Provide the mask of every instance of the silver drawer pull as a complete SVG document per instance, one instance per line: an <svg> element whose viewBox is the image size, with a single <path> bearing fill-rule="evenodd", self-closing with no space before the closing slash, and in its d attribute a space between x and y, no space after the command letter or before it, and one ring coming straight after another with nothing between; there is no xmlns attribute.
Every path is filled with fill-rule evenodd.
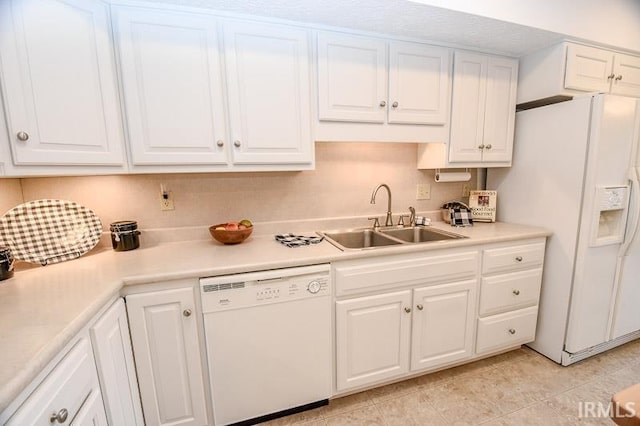
<svg viewBox="0 0 640 426"><path fill-rule="evenodd" d="M482 150L486 147L484 146L486 145L482 144L478 146L478 149Z"/></svg>
<svg viewBox="0 0 640 426"><path fill-rule="evenodd" d="M384 100L380 102L379 105L381 107L385 107L386 105L386 100L385 102Z"/></svg>
<svg viewBox="0 0 640 426"><path fill-rule="evenodd" d="M507 331L512 335L516 334L516 330L512 328Z"/></svg>
<svg viewBox="0 0 640 426"><path fill-rule="evenodd" d="M397 108L399 105L397 101L395 102L393 102L392 106L393 108Z"/></svg>
<svg viewBox="0 0 640 426"><path fill-rule="evenodd" d="M423 310L423 305L419 304L416 306L418 310Z"/></svg>
<svg viewBox="0 0 640 426"><path fill-rule="evenodd" d="M622 80L623 76L621 75L619 75L615 77L615 80L618 81Z"/></svg>
<svg viewBox="0 0 640 426"><path fill-rule="evenodd" d="M224 146L224 142L222 140L218 140L216 143L216 144L218 147L222 147Z"/></svg>
<svg viewBox="0 0 640 426"><path fill-rule="evenodd" d="M523 257L522 256L519 256L515 257L515 259L517 262L521 262L523 261Z"/></svg>
<svg viewBox="0 0 640 426"><path fill-rule="evenodd" d="M235 147L239 147L241 146L241 142L239 140L235 140L233 144L234 144Z"/></svg>
<svg viewBox="0 0 640 426"><path fill-rule="evenodd" d="M407 307L405 307L404 310L406 313L410 313L411 312L411 308Z"/></svg>
<svg viewBox="0 0 640 426"><path fill-rule="evenodd" d="M191 309L186 309L183 311L183 315L186 317L187 317L191 316L192 312Z"/></svg>
<svg viewBox="0 0 640 426"><path fill-rule="evenodd" d="M517 296L520 295L520 291L518 289L514 289L513 292L513 294Z"/></svg>
<svg viewBox="0 0 640 426"><path fill-rule="evenodd" d="M28 140L29 139L29 135L27 132L21 131L19 132L18 132L16 136L17 136L18 140L23 141L23 142Z"/></svg>
<svg viewBox="0 0 640 426"><path fill-rule="evenodd" d="M52 413L49 419L50 423L54 423L57 422L61 424L63 423L67 420L68 416L68 411L65 407L58 412L59 413Z"/></svg>

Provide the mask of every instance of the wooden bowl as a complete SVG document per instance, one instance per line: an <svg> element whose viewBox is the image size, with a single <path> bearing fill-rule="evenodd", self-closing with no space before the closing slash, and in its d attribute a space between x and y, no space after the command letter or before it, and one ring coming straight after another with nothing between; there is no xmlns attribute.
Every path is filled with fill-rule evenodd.
<svg viewBox="0 0 640 426"><path fill-rule="evenodd" d="M220 229L216 230L215 228L219 227L223 227L227 224L224 223L215 225L209 227L209 231L213 238L221 243L230 245L242 243L252 232L253 226L244 229L234 230L224 230Z"/></svg>

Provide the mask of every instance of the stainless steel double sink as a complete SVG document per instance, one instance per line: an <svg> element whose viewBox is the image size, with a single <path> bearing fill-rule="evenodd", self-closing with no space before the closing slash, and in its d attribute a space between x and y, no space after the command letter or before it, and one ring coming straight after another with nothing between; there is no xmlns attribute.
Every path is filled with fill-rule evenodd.
<svg viewBox="0 0 640 426"><path fill-rule="evenodd" d="M363 228L317 232L323 236L332 244L343 251L348 250L359 250L405 244L433 243L434 242L468 238L464 236L436 229L419 226L412 227L384 227L375 229L371 228Z"/></svg>

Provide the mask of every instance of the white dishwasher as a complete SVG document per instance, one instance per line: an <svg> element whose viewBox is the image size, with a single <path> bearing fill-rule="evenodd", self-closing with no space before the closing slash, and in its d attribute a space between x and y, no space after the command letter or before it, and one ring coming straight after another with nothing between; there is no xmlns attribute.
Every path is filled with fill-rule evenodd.
<svg viewBox="0 0 640 426"><path fill-rule="evenodd" d="M325 264L200 279L208 364L215 422L216 426L232 424L252 424L327 404L331 389L331 316L329 274L329 265Z"/></svg>

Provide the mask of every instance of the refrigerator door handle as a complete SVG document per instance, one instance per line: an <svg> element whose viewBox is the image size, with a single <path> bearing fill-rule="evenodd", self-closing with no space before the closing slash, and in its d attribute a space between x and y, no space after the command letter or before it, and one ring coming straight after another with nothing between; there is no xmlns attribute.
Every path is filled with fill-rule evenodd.
<svg viewBox="0 0 640 426"><path fill-rule="evenodd" d="M624 241L621 245L618 254L619 258L626 255L629 247L636 236L640 220L640 180L638 168L634 167L629 170L629 179L631 183L631 195L633 204L630 208L629 220Z"/></svg>

